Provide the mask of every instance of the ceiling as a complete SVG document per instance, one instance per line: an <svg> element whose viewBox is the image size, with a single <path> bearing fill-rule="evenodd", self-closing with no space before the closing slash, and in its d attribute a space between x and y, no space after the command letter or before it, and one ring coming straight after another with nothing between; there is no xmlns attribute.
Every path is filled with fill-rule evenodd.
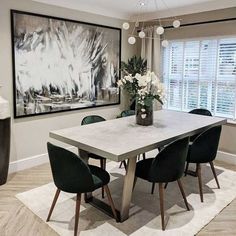
<svg viewBox="0 0 236 236"><path fill-rule="evenodd" d="M87 12L112 17L123 19L134 20L136 16L140 14L140 3L142 2L146 4L142 9L141 14L144 20L149 20L161 17L167 17L175 15L181 15L213 10L231 7L236 7L236 0L176 0L31 0L34 1L54 5Z"/></svg>

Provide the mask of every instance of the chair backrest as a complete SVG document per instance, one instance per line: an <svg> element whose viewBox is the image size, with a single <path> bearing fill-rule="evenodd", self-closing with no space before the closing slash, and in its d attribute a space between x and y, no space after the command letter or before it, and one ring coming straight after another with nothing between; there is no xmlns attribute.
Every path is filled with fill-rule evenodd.
<svg viewBox="0 0 236 236"><path fill-rule="evenodd" d="M81 193L88 192L92 190L94 186L92 175L88 166L82 159L75 154L63 148L54 145L48 142L47 145L50 162L53 178L55 184L60 190L73 193Z"/></svg>
<svg viewBox="0 0 236 236"><path fill-rule="evenodd" d="M125 117L135 115L135 111L133 110L126 110L122 111L120 116L123 117Z"/></svg>
<svg viewBox="0 0 236 236"><path fill-rule="evenodd" d="M154 160L150 169L149 176L149 181L163 183L175 181L182 177L184 172L184 169L188 151L189 139L189 137L184 137L186 138L183 138L173 142L167 146L159 153L158 154Z"/></svg>
<svg viewBox="0 0 236 236"><path fill-rule="evenodd" d="M216 156L220 138L221 131L222 127L220 126L215 126L217 127L213 127L202 133L195 139L190 147L188 156L188 160L191 162L198 163L205 163L210 162L214 160Z"/></svg>
<svg viewBox="0 0 236 236"><path fill-rule="evenodd" d="M97 115L92 115L84 117L81 123L81 125L84 125L93 123L105 121L106 120L102 117Z"/></svg>
<svg viewBox="0 0 236 236"><path fill-rule="evenodd" d="M208 116L212 116L211 112L209 110L201 108L197 108L199 109L194 109L189 112L189 113L194 114L203 115Z"/></svg>

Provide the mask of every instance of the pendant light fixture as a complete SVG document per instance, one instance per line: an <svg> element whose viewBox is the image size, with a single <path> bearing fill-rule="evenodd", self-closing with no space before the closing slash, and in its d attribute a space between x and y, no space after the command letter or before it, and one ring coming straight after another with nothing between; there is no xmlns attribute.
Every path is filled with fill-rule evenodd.
<svg viewBox="0 0 236 236"><path fill-rule="evenodd" d="M147 37L145 33L144 28L145 22L140 20L139 18L141 14L145 12L145 9L147 9L148 1L146 0L137 0L139 1L137 5L138 7L139 13L137 19L134 23L134 25L131 33L128 38L128 43L132 45L136 43L136 38L139 38L144 39ZM168 47L168 41L164 36L165 30L162 24L161 19L162 18L154 19L159 22L155 32L158 36L162 36L163 39L162 40L161 45L164 47ZM165 8L170 11L170 9L165 2L165 0L153 0L153 2L155 5L156 11L158 11L158 8L157 1L161 1ZM181 24L180 20L175 17L173 17L174 19L172 23L173 27L175 28L179 28ZM124 22L122 26L123 29L125 30L129 30L130 28L130 23L128 22ZM138 27L142 29L139 30L137 29ZM153 38L160 38L154 36ZM136 34L137 30L138 32L138 34Z"/></svg>

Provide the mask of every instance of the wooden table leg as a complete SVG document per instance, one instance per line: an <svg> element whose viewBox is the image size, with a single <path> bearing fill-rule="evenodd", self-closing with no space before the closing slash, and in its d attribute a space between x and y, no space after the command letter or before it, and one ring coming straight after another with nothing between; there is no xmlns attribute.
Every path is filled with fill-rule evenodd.
<svg viewBox="0 0 236 236"><path fill-rule="evenodd" d="M128 158L128 163L126 172L126 176L125 176L123 189L122 202L120 213L121 222L122 222L129 218L129 210L131 201L133 186L135 174L136 164L136 156L129 159Z"/></svg>

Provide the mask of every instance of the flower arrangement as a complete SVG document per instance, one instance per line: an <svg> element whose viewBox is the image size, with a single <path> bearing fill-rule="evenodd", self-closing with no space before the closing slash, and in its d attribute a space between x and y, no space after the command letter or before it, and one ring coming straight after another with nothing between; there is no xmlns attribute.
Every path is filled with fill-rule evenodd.
<svg viewBox="0 0 236 236"><path fill-rule="evenodd" d="M154 72L147 71L146 73L142 75L138 73L137 73L133 76L130 74L125 76L120 80L118 82L118 86L128 91L132 98L136 98L136 123L142 125L151 125L153 122L153 100L155 99L161 103L162 104L163 104L164 96L164 86Z"/></svg>
<svg viewBox="0 0 236 236"><path fill-rule="evenodd" d="M137 100L140 105L144 106L148 106L151 99L151 101L155 99L161 103L162 104L163 104L164 96L164 87L163 83L161 83L159 78L156 76L154 72L152 72L148 71L146 74L142 75L138 73L137 72L135 76L129 75L123 76L125 77L118 81L118 86L128 91L128 92L132 97L136 97Z"/></svg>

